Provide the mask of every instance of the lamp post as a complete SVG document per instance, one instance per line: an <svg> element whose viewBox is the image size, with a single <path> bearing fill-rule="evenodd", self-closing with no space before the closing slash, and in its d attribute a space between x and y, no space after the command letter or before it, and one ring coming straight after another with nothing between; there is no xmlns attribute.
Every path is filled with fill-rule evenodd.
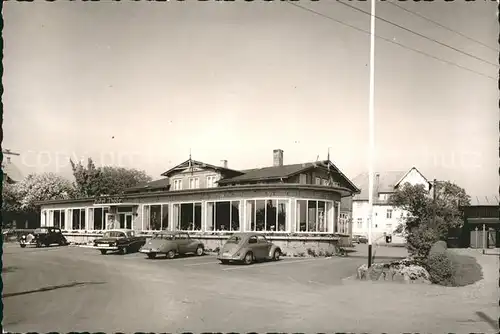
<svg viewBox="0 0 500 334"><path fill-rule="evenodd" d="M370 36L370 59L369 78L370 76L369 85L369 188L369 204L368 227L368 267L371 267L372 261L372 232L373 210L374 172L374 155L375 147L374 124L374 78L375 34L375 6L376 0L371 0Z"/></svg>

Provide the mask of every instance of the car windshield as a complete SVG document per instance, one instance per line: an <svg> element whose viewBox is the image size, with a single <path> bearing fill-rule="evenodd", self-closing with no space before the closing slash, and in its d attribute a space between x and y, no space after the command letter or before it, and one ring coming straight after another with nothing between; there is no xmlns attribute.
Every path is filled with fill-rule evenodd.
<svg viewBox="0 0 500 334"><path fill-rule="evenodd" d="M154 236L153 239L157 239L172 240L174 239L174 235L172 234L158 234Z"/></svg>
<svg viewBox="0 0 500 334"><path fill-rule="evenodd" d="M34 230L34 233L48 233L48 230L45 228L38 228Z"/></svg>
<svg viewBox="0 0 500 334"><path fill-rule="evenodd" d="M123 232L115 231L108 231L104 233L103 237L106 238L112 238L125 237L125 234Z"/></svg>
<svg viewBox="0 0 500 334"><path fill-rule="evenodd" d="M234 235L230 237L227 241L227 243L232 244L239 244L242 238L239 236Z"/></svg>

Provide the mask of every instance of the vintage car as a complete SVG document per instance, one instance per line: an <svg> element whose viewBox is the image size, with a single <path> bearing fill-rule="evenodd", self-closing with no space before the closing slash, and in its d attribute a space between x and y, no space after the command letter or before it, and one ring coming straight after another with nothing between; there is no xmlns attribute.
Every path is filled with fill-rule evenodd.
<svg viewBox="0 0 500 334"><path fill-rule="evenodd" d="M61 229L53 227L43 227L35 229L32 234L22 235L19 241L21 249L27 246L33 245L37 247L45 246L47 247L53 244L58 244L56 245L62 246L69 245L66 239L62 233Z"/></svg>
<svg viewBox="0 0 500 334"><path fill-rule="evenodd" d="M231 236L220 250L217 259L223 264L227 264L231 262L242 262L246 264L250 264L256 261L269 260L278 261L281 255L281 249L268 240L264 236L257 233L236 233Z"/></svg>
<svg viewBox="0 0 500 334"><path fill-rule="evenodd" d="M94 248L100 250L101 254L105 255L108 251L115 252L119 252L123 254L131 253L136 252L145 244L146 238L142 236L137 236L133 230L127 229L113 229L105 232L102 237L94 240Z"/></svg>
<svg viewBox="0 0 500 334"><path fill-rule="evenodd" d="M362 244L366 244L368 241L368 240L365 236L361 235L353 235L352 238L352 243Z"/></svg>
<svg viewBox="0 0 500 334"><path fill-rule="evenodd" d="M147 255L148 258L153 259L159 254L164 255L170 259L174 258L178 254L182 255L184 254L193 253L199 256L204 255L204 244L199 240L191 238L188 233L176 232L160 232L152 237L139 251Z"/></svg>

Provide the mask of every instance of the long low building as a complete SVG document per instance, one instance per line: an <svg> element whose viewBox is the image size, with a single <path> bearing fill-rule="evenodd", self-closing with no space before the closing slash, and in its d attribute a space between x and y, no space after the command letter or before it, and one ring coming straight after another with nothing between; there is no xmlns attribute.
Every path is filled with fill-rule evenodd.
<svg viewBox="0 0 500 334"><path fill-rule="evenodd" d="M341 217L341 199L360 192L356 186L329 160L298 164L283 165L283 150L273 150L273 166L269 167L239 171L228 168L227 161L217 166L190 159L163 173L161 179L126 190L122 196L106 196L73 200L60 200L41 202L41 225L59 227L71 234L94 233L112 228L129 228L139 232L170 231L186 231L200 236L209 235L214 236L237 232L257 232L275 236L291 236L338 238L349 237L351 231L349 222Z"/></svg>

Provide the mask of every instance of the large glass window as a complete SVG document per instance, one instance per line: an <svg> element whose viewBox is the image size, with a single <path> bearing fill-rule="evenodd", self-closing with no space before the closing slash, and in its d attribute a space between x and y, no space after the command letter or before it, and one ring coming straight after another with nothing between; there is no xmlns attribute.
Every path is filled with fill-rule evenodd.
<svg viewBox="0 0 500 334"><path fill-rule="evenodd" d="M207 202L207 231L240 231L240 201L223 201L221 202Z"/></svg>
<svg viewBox="0 0 500 334"><path fill-rule="evenodd" d="M304 200L297 200L296 229L299 232L330 232L332 229L332 217L333 203L326 201Z"/></svg>
<svg viewBox="0 0 500 334"><path fill-rule="evenodd" d="M201 225L202 209L201 202L197 202L195 203L191 203L173 204L173 213L174 223L177 230L188 231L201 231Z"/></svg>
<svg viewBox="0 0 500 334"><path fill-rule="evenodd" d="M55 228L65 229L65 211L63 210L54 210L53 213L53 222L52 226L57 227Z"/></svg>
<svg viewBox="0 0 500 334"><path fill-rule="evenodd" d="M169 226L169 204L157 204L155 205L144 205L143 210L143 230L153 230L157 231L162 230L168 230Z"/></svg>
<svg viewBox="0 0 500 334"><path fill-rule="evenodd" d="M94 214L94 230L101 230L105 229L104 223L105 219L104 212L103 208L94 208L93 212Z"/></svg>
<svg viewBox="0 0 500 334"><path fill-rule="evenodd" d="M257 199L259 200L247 200L246 203L247 210L246 217L247 228L251 231L286 231L287 229L286 224L288 200L283 200L269 199L263 200Z"/></svg>
<svg viewBox="0 0 500 334"><path fill-rule="evenodd" d="M72 216L72 229L75 230L85 230L85 221L86 223L85 217L86 217L84 208L80 209L71 209L72 213L71 218Z"/></svg>

